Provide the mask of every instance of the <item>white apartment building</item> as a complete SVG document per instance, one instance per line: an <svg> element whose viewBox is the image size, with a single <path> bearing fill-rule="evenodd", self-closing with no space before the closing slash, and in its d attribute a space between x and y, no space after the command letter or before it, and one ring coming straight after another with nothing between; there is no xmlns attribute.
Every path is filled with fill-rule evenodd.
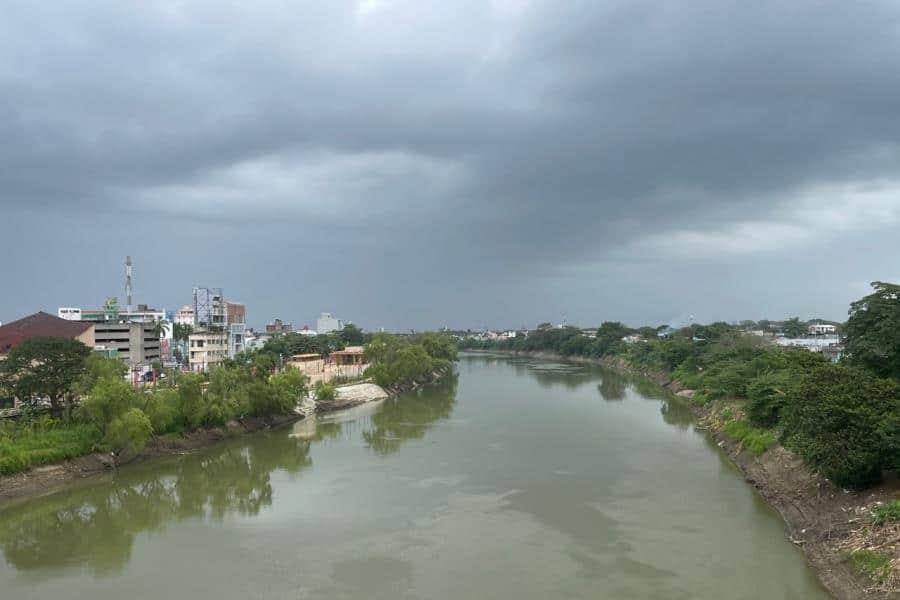
<svg viewBox="0 0 900 600"><path fill-rule="evenodd" d="M199 330L190 334L188 342L189 348L189 365L191 371L200 372L206 371L211 366L222 362L228 355L228 334L224 331L215 331Z"/></svg>
<svg viewBox="0 0 900 600"><path fill-rule="evenodd" d="M317 325L316 330L318 334L325 334L342 330L344 326L344 322L340 319L335 318L331 313L322 312L317 320Z"/></svg>

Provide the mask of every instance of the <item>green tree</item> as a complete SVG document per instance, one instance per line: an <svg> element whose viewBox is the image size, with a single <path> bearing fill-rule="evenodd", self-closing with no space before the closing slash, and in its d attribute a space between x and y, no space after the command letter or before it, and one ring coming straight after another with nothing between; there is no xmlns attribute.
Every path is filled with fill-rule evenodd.
<svg viewBox="0 0 900 600"><path fill-rule="evenodd" d="M352 323L347 323L338 335L346 345L353 346L362 345L364 337L362 330Z"/></svg>
<svg viewBox="0 0 900 600"><path fill-rule="evenodd" d="M117 418L136 405L135 392L128 383L121 378L115 377L103 377L96 382L90 392L82 401L77 411L79 417L93 424L105 435L108 431L110 424Z"/></svg>
<svg viewBox="0 0 900 600"><path fill-rule="evenodd" d="M870 369L882 377L892 377L900 380L900 285L881 282L872 282L875 292L851 304L848 321L846 327L848 353L852 362Z"/></svg>
<svg viewBox="0 0 900 600"><path fill-rule="evenodd" d="M92 353L86 360L84 372L75 386L75 392L80 395L85 396L89 394L99 380L106 378L113 379L119 378L123 380L128 370L127 365L118 359L105 357L99 354Z"/></svg>
<svg viewBox="0 0 900 600"><path fill-rule="evenodd" d="M189 339L189 335L193 332L193 327L187 324L175 323L173 326L173 337L176 341L183 342L187 341Z"/></svg>
<svg viewBox="0 0 900 600"><path fill-rule="evenodd" d="M68 414L71 408L71 401L76 383L85 372L87 359L91 352L90 348L77 340L55 337L36 337L24 341L9 352L5 361L0 362L0 368L7 387L21 400L26 402L45 397L49 397L53 411L59 414L63 409Z"/></svg>
<svg viewBox="0 0 900 600"><path fill-rule="evenodd" d="M799 317L794 317L784 322L782 329L782 331L787 338L797 338L807 333L808 329L805 323L800 321Z"/></svg>

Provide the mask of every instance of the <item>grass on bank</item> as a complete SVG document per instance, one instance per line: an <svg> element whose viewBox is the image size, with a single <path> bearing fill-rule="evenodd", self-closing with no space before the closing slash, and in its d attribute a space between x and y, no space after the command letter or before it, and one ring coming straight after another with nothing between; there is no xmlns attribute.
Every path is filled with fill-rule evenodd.
<svg viewBox="0 0 900 600"><path fill-rule="evenodd" d="M856 574L867 577L879 583L884 582L890 574L890 559L886 556L877 552L864 549L852 551L848 554L847 559L850 567Z"/></svg>
<svg viewBox="0 0 900 600"><path fill-rule="evenodd" d="M737 442L757 456L762 454L775 444L776 440L774 434L769 431L754 428L746 422L741 420L728 420L723 427L723 431L728 437Z"/></svg>
<svg viewBox="0 0 900 600"><path fill-rule="evenodd" d="M58 462L90 453L101 437L100 432L91 424L73 424L65 425L53 419L42 419L35 423L21 424L10 422L0 424L0 474L9 475L33 467Z"/></svg>
<svg viewBox="0 0 900 600"><path fill-rule="evenodd" d="M896 523L900 523L900 500L892 500L876 508L873 515L873 523L876 525L882 525Z"/></svg>

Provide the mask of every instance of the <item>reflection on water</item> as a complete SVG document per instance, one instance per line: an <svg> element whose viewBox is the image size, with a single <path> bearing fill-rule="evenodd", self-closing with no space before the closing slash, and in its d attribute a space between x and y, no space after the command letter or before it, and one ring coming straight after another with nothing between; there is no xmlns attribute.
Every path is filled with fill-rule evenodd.
<svg viewBox="0 0 900 600"><path fill-rule="evenodd" d="M83 566L97 575L114 574L129 562L135 535L141 532L156 531L180 520L194 518L218 521L230 514L255 515L274 501L270 475L276 468L294 474L311 465L310 451L311 443L340 438L349 423L313 418L297 424L291 435L260 434L215 446L198 454L126 468L107 485L95 485L20 504L0 513L0 546L8 563L23 571ZM436 385L389 400L368 421L370 426L360 433L375 454L387 454L396 451L405 440L422 437L435 420L449 418L455 401L456 379L455 375Z"/></svg>
<svg viewBox="0 0 900 600"><path fill-rule="evenodd" d="M444 379L439 383L393 399L386 400L381 410L374 414L370 420L371 427L362 433L363 438L374 452L384 455L396 452L406 440L422 438L436 420L450 418L456 398L457 376L453 375Z"/></svg>
<svg viewBox="0 0 900 600"><path fill-rule="evenodd" d="M458 376L401 397L299 422L294 427L234 439L195 454L147 462L61 493L0 509L0 596L28 600L76 598L187 597L197 600L243 600L250 597L355 600L414 598L616 599L671 598L823 598L796 548L784 539L782 522L759 501L707 438L693 431L690 407L654 385L593 366L478 356L461 360Z"/></svg>

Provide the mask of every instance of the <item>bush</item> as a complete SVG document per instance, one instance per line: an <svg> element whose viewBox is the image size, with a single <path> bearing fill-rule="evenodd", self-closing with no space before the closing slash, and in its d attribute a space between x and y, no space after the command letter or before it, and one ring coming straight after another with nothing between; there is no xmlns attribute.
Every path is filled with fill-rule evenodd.
<svg viewBox="0 0 900 600"><path fill-rule="evenodd" d="M79 417L95 425L99 430L105 434L112 421L136 405L135 393L129 384L122 379L114 376L103 376L96 381L88 396L83 399L77 413Z"/></svg>
<svg viewBox="0 0 900 600"><path fill-rule="evenodd" d="M862 549L851 552L848 556L848 559L851 569L858 574L868 577L873 580L878 582L882 582L890 575L890 559L886 556L874 551Z"/></svg>
<svg viewBox="0 0 900 600"><path fill-rule="evenodd" d="M814 369L788 391L783 411L784 442L824 475L839 485L852 488L861 488L880 481L884 467L896 466L900 443L896 426L900 408L900 387L896 382L880 379L862 369L838 365L826 365Z"/></svg>
<svg viewBox="0 0 900 600"><path fill-rule="evenodd" d="M337 392L336 388L333 384L322 381L319 381L315 387L315 398L317 402L328 402L332 401L336 398Z"/></svg>
<svg viewBox="0 0 900 600"><path fill-rule="evenodd" d="M741 447L747 449L757 456L762 454L772 446L775 442L775 437L771 432L753 428L747 423L740 420L733 420L727 422L723 427L723 431L727 436L741 444Z"/></svg>
<svg viewBox="0 0 900 600"><path fill-rule="evenodd" d="M892 500L876 508L873 515L873 523L876 525L881 525L900 522L900 500Z"/></svg>
<svg viewBox="0 0 900 600"><path fill-rule="evenodd" d="M792 380L796 375L788 371L776 371L762 374L751 380L746 389L748 402L746 408L747 416L753 424L764 427L773 427L778 423L786 400L786 391Z"/></svg>
<svg viewBox="0 0 900 600"><path fill-rule="evenodd" d="M131 408L111 422L104 440L113 453L117 455L126 450L137 452L143 448L153 432L150 420L144 412L137 408Z"/></svg>
<svg viewBox="0 0 900 600"><path fill-rule="evenodd" d="M144 404L142 409L149 419L154 432L158 435L176 430L178 418L178 394L176 390L171 388L157 388L151 392L144 395Z"/></svg>

